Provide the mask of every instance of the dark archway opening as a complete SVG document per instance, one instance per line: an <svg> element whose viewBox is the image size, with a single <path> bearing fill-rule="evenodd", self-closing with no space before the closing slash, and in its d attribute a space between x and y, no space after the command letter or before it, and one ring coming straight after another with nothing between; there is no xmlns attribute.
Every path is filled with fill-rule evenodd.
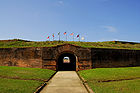
<svg viewBox="0 0 140 93"><path fill-rule="evenodd" d="M57 70L62 71L76 71L76 59L75 55L68 53L64 53L60 55L58 59L57 68L58 66Z"/></svg>

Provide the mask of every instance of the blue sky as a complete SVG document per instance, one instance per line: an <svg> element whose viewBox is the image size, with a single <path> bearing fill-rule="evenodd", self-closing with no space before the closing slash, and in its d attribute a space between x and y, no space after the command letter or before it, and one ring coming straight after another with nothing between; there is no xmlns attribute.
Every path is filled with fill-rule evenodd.
<svg viewBox="0 0 140 93"><path fill-rule="evenodd" d="M85 37L85 41L105 41L118 40L131 41L140 42L140 36L139 38L140 32L140 0L0 0L0 39L12 39L16 38L37 41L45 41L47 36L50 35L55 34L55 38L57 41L58 37L57 33L60 32L61 34L61 39L65 40L65 36L62 34L66 31L68 36L68 40L72 40L72 38L69 34L73 31L75 36L78 34ZM75 40L79 40L77 39L75 38Z"/></svg>

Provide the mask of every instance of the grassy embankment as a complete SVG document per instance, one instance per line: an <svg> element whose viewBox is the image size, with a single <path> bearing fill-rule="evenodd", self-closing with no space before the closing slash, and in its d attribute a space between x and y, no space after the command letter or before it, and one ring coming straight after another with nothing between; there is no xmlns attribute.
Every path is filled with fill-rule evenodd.
<svg viewBox="0 0 140 93"><path fill-rule="evenodd" d="M140 43L133 44L129 43L117 42L113 41L103 42L81 42L65 41L59 41L61 42L57 41L47 41L37 42L33 41L27 42L29 41L19 40L18 39L14 40L4 41L0 40L0 48L8 48L17 47L15 48L19 47L17 48L22 47L50 47L58 45L67 44L72 44L84 47L95 48L106 48L121 49L129 49L136 50L140 50Z"/></svg>
<svg viewBox="0 0 140 93"><path fill-rule="evenodd" d="M34 68L30 68L14 67L0 66L0 93L33 93L43 82L44 84L44 81L48 80L55 72L55 71L44 69Z"/></svg>
<svg viewBox="0 0 140 93"><path fill-rule="evenodd" d="M88 84L93 90L96 93L139 93L140 91L140 67L129 67L125 68L100 68L88 70L79 71L78 73L85 79Z"/></svg>

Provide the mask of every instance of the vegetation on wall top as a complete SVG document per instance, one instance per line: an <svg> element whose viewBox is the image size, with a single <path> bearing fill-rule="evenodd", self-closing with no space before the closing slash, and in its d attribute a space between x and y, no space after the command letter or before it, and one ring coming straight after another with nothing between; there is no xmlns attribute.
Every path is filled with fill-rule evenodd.
<svg viewBox="0 0 140 93"><path fill-rule="evenodd" d="M127 49L136 50L140 50L140 43L129 42L115 41L98 42L84 42L68 41L39 41L41 42L37 41L39 42L35 41L30 41L18 39L14 39L12 40L0 40L0 48L16 48L31 47L50 47L58 45L67 44L71 44L83 47L94 48L105 48L120 49Z"/></svg>

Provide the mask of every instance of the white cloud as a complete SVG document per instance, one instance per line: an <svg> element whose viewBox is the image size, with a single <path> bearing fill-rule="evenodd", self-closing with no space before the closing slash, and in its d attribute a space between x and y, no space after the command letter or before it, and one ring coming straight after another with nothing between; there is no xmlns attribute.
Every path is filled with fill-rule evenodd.
<svg viewBox="0 0 140 93"><path fill-rule="evenodd" d="M107 32L117 32L117 29L115 27L111 26L103 26L103 28L105 28Z"/></svg>
<svg viewBox="0 0 140 93"><path fill-rule="evenodd" d="M60 5L64 5L64 2L61 0L59 0L58 3Z"/></svg>

